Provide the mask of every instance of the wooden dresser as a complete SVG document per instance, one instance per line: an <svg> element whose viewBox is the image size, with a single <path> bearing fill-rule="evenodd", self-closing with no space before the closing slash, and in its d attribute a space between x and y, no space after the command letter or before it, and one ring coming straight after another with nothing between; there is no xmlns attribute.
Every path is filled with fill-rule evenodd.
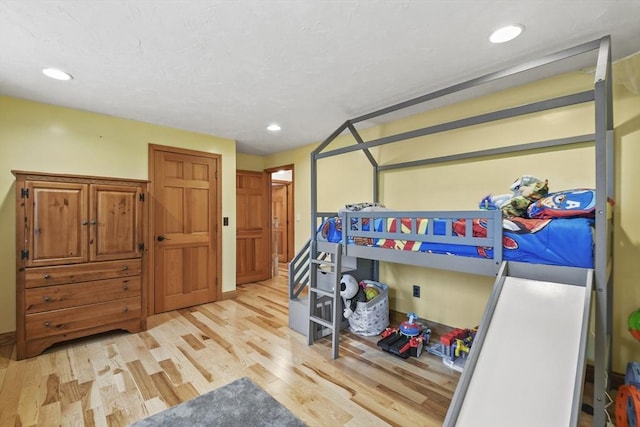
<svg viewBox="0 0 640 427"><path fill-rule="evenodd" d="M37 355L53 344L115 329L137 332L146 329L146 226L148 213L145 201L147 193L147 181L48 174L34 172L12 171L16 178L16 288L17 314L16 335L18 360Z"/></svg>

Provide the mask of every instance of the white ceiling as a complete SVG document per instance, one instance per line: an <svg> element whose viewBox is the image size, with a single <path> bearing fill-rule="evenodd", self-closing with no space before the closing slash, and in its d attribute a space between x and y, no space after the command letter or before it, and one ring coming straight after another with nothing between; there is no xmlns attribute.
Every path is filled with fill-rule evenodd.
<svg viewBox="0 0 640 427"><path fill-rule="evenodd" d="M503 0L499 1L357 0L0 0L0 94L234 139L239 152L264 155L324 140L332 131L349 118L565 48L611 34L614 60L640 50L640 0ZM524 35L510 43L493 45L487 41L492 30L511 22L525 25ZM70 82L58 82L42 76L41 69L47 66L64 69L75 77ZM282 131L274 135L264 129L271 122L280 123Z"/></svg>

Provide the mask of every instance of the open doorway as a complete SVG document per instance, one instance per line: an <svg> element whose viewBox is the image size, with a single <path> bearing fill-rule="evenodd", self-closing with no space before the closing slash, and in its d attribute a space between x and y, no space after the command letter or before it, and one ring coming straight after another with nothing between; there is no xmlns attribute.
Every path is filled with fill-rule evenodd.
<svg viewBox="0 0 640 427"><path fill-rule="evenodd" d="M273 276L278 275L280 269L285 269L289 261L293 258L294 252L294 174L293 165L287 165L279 167L265 170L270 174L271 180L271 201L272 241L272 256Z"/></svg>

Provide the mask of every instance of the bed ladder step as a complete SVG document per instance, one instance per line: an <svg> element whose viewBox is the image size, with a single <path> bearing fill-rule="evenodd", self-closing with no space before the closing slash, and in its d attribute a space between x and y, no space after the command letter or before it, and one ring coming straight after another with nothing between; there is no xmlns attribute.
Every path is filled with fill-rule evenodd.
<svg viewBox="0 0 640 427"><path fill-rule="evenodd" d="M331 322L317 316L311 316L310 319L311 321L330 329L333 329L333 325Z"/></svg>
<svg viewBox="0 0 640 427"><path fill-rule="evenodd" d="M327 258L326 253L317 251L317 242L312 242L311 247L309 295L308 328L308 345L312 345L321 335L322 327L332 335L332 356L334 360L338 357L339 337L342 321L340 287L340 283L342 272L342 246L338 243L332 248L331 257ZM330 301L331 310L317 310L318 305L323 305Z"/></svg>
<svg viewBox="0 0 640 427"><path fill-rule="evenodd" d="M318 288L310 288L310 292L313 292L319 295L329 297L333 297L333 291L325 290Z"/></svg>

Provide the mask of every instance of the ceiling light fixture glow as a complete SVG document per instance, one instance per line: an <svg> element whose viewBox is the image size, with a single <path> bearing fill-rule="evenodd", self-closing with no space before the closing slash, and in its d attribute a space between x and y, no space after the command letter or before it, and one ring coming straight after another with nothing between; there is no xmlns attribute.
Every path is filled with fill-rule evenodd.
<svg viewBox="0 0 640 427"><path fill-rule="evenodd" d="M490 35L489 40L493 43L502 43L513 40L521 34L524 30L524 26L520 25L510 25L500 28L495 31Z"/></svg>
<svg viewBox="0 0 640 427"><path fill-rule="evenodd" d="M281 127L277 124L273 123L267 126L267 130L271 131L272 132L276 132L281 130Z"/></svg>
<svg viewBox="0 0 640 427"><path fill-rule="evenodd" d="M52 68L44 68L42 71L44 75L45 75L53 79L65 81L71 80L73 78L70 74L58 69Z"/></svg>

